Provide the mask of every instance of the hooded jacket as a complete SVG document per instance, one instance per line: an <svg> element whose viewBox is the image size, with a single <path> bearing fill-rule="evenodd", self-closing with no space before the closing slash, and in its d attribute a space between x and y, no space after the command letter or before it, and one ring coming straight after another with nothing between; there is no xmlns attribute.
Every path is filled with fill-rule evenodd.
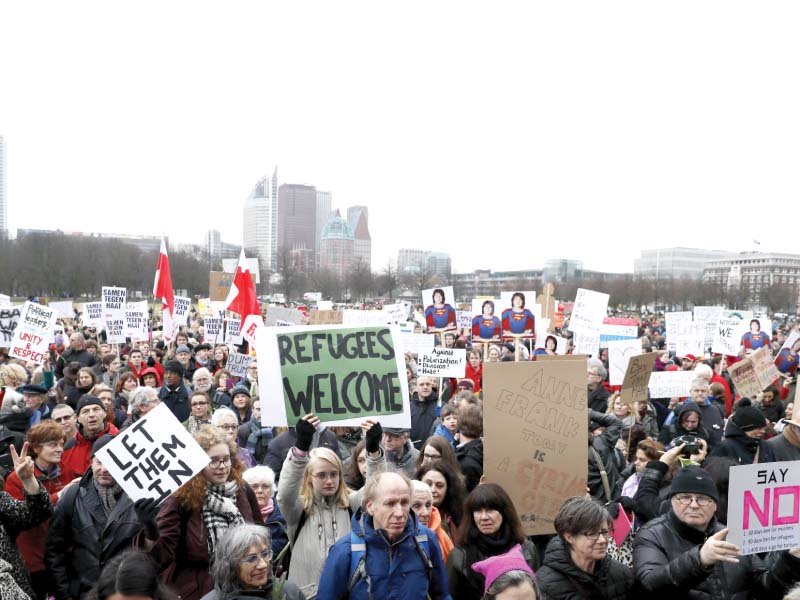
<svg viewBox="0 0 800 600"><path fill-rule="evenodd" d="M97 436L91 438L85 437L83 433L83 427L79 424L78 429L74 437L69 439L65 445L62 457L61 468L63 475L64 481L70 481L75 478L83 477L86 471L91 464L91 454L92 446L96 440L105 435L116 435L120 432L113 424L107 423L104 428Z"/></svg>
<svg viewBox="0 0 800 600"><path fill-rule="evenodd" d="M441 515L436 507L432 506L428 524L428 528L435 533L442 555L442 559L445 564L450 553L453 549L454 545L452 540L443 527Z"/></svg>
<svg viewBox="0 0 800 600"><path fill-rule="evenodd" d="M672 440L679 436L688 435L693 435L703 439L710 444L710 435L704 425L704 418L703 413L698 405L691 401L686 401L680 408L675 419L671 424L663 426L659 436L659 440L665 447L669 445ZM694 430L686 430L682 424L683 417L690 412L695 412L699 419L697 428Z"/></svg>
<svg viewBox="0 0 800 600"><path fill-rule="evenodd" d="M756 460L756 454L758 454L758 463L776 462L772 447L765 440L748 437L744 431L730 418L725 429L725 437L722 441L709 455L713 456L726 457L736 460L740 464L753 464Z"/></svg>
<svg viewBox="0 0 800 600"><path fill-rule="evenodd" d="M144 380L144 376L150 374L156 377L157 388L162 386L162 378L158 370L153 367L146 367L139 373L138 378L139 383L141 386L145 386Z"/></svg>
<svg viewBox="0 0 800 600"><path fill-rule="evenodd" d="M365 544L365 565L371 579L372 589L370 595L365 578L359 579L352 591L348 592L350 579L351 535L343 535L330 550L316 596L317 600L369 600L373 598L383 600L452 600L449 592L441 552L434 533L419 523L414 513L410 512L403 533L393 542L388 541L383 532L375 529L372 517L359 510L353 517L349 527ZM417 548L419 535L427 538L428 558L430 562L430 573Z"/></svg>
<svg viewBox="0 0 800 600"><path fill-rule="evenodd" d="M624 600L630 597L634 582L633 574L630 569L607 555L595 565L594 572L588 573L580 569L573 561L561 538L556 536L549 543L546 549L542 566L535 575L541 592L550 600Z"/></svg>
<svg viewBox="0 0 800 600"><path fill-rule="evenodd" d="M483 474L484 449L482 439L477 439L471 441L456 448L455 454L462 472L465 478L466 488L469 493L478 485Z"/></svg>

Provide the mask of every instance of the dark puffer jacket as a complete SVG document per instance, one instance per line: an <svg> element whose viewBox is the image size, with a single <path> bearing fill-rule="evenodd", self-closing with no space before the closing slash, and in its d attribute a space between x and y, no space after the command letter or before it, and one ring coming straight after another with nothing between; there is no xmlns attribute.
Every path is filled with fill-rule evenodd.
<svg viewBox="0 0 800 600"><path fill-rule="evenodd" d="M753 598L782 598L785 592L800 576L800 560L785 552L769 555L768 560L762 561L755 555L738 557L739 563L718 563L709 568L702 566L700 560L700 548L710 536L724 528L713 519L704 532L683 524L671 510L670 512L648 523L639 530L635 538L633 555L637 584L650 600L685 598L689 599L742 600Z"/></svg>
<svg viewBox="0 0 800 600"><path fill-rule="evenodd" d="M464 474L467 491L470 492L478 485L483 474L483 465L484 451L482 439L478 439L469 442L457 448L455 452L461 471Z"/></svg>
<svg viewBox="0 0 800 600"><path fill-rule="evenodd" d="M594 573L588 573L577 567L560 537L556 537L551 540L546 549L543 564L536 575L540 590L550 600L624 600L630 597L634 584L634 578L630 569L608 556L596 564Z"/></svg>
<svg viewBox="0 0 800 600"><path fill-rule="evenodd" d="M711 452L711 456L719 456L733 459L744 465L754 464L758 452L758 463L767 463L776 461L772 446L765 441L760 439L748 437L733 420L729 420L725 429L725 437L719 445Z"/></svg>
<svg viewBox="0 0 800 600"><path fill-rule="evenodd" d="M637 523L640 525L666 513L671 509L670 488L670 483L664 481L670 467L664 462L656 460L649 462L642 472L640 480L634 499L634 510Z"/></svg>
<svg viewBox="0 0 800 600"><path fill-rule="evenodd" d="M620 477L620 472L624 465L624 459L615 449L616 442L619 438L622 427L622 421L612 414L603 414L590 409L589 418L606 428L603 433L590 439L589 443L588 466L588 480L587 484L592 497L603 502L608 502L618 496L623 482ZM606 496L600 469L592 447L599 456L606 472L611 492L610 497Z"/></svg>

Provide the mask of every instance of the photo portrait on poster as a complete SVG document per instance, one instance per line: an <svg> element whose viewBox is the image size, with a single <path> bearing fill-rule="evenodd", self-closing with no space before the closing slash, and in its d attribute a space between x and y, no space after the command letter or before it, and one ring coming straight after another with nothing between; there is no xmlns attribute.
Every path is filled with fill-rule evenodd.
<svg viewBox="0 0 800 600"><path fill-rule="evenodd" d="M798 360L800 360L800 332L795 331L790 334L779 351L775 359L774 363L779 372L786 376L793 376L798 366Z"/></svg>
<svg viewBox="0 0 800 600"><path fill-rule="evenodd" d="M427 332L443 331L448 330L457 330L457 324L456 311L450 303L454 298L454 294L452 286L422 290L423 301L432 303L427 305L424 314Z"/></svg>
<svg viewBox="0 0 800 600"><path fill-rule="evenodd" d="M511 297L511 307L505 309L502 313L502 329L503 333L518 335L528 335L533 336L535 329L535 318L532 312L525 307L526 303L526 298L524 293L520 292L514 292Z"/></svg>
<svg viewBox="0 0 800 600"><path fill-rule="evenodd" d="M495 311L496 304L494 300L487 299L480 302L480 312L475 314L475 305L477 301L473 300L473 312L474 316L472 320L472 336L474 341L499 341L501 336L501 323L500 318L496 316Z"/></svg>
<svg viewBox="0 0 800 600"><path fill-rule="evenodd" d="M748 354L764 346L769 346L771 339L771 324L768 318L763 317L759 318L752 318L749 322L749 330L741 336L741 345L745 354Z"/></svg>

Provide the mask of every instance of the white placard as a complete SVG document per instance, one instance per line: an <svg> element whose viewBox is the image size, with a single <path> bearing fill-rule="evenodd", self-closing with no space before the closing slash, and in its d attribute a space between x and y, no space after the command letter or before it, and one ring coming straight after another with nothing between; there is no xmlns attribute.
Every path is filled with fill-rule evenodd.
<svg viewBox="0 0 800 600"><path fill-rule="evenodd" d="M691 387L691 383L697 376L694 371L665 371L661 372L652 372L648 386L648 388L651 398L662 398L685 397L689 395Z"/></svg>
<svg viewBox="0 0 800 600"><path fill-rule="evenodd" d="M139 303L128 303L125 313L125 318L126 322L125 329L125 335L133 341L141 341L149 339L149 333L147 311L143 311L136 305Z"/></svg>
<svg viewBox="0 0 800 600"><path fill-rule="evenodd" d="M42 305L26 301L23 306L11 343L9 355L26 361L31 361L37 364L42 364L44 358L48 352L48 346L52 337L57 316L54 310Z"/></svg>
<svg viewBox="0 0 800 600"><path fill-rule="evenodd" d="M209 462L209 456L192 437L165 404L161 403L130 427L123 430L110 442L97 452L96 456L133 502L149 497L160 502L205 468Z"/></svg>
<svg viewBox="0 0 800 600"><path fill-rule="evenodd" d="M325 300L321 300L317 302L317 310L321 311L326 310L333 310L333 302L331 301Z"/></svg>
<svg viewBox="0 0 800 600"><path fill-rule="evenodd" d="M681 311L679 312L667 312L665 317L666 342L668 351L675 352L678 333L678 323L687 322L692 322L692 311Z"/></svg>
<svg viewBox="0 0 800 600"><path fill-rule="evenodd" d="M108 343L113 344L124 344L126 341L126 320L124 312L122 318L106 318L105 322L106 338Z"/></svg>
<svg viewBox="0 0 800 600"><path fill-rule="evenodd" d="M52 301L48 303L49 307L56 311L57 318L68 319L73 319L75 318L72 301Z"/></svg>
<svg viewBox="0 0 800 600"><path fill-rule="evenodd" d="M736 356L740 353L742 336L749 328L749 323L752 318L752 312L748 311L724 311L720 316L716 327L714 340L712 346L712 352L732 356Z"/></svg>
<svg viewBox="0 0 800 600"><path fill-rule="evenodd" d="M368 310L344 309L342 312L342 324L349 326L370 326L385 325L389 323L391 318L387 313L382 310Z"/></svg>
<svg viewBox="0 0 800 600"><path fill-rule="evenodd" d="M243 341L241 330L241 323L240 319L224 319L224 328L223 343L234 345L241 345Z"/></svg>
<svg viewBox="0 0 800 600"><path fill-rule="evenodd" d="M417 359L418 375L427 375L437 377L448 377L463 378L465 374L466 362L466 349L438 348L433 348L430 352L419 354Z"/></svg>
<svg viewBox="0 0 800 600"><path fill-rule="evenodd" d="M296 324L302 324L303 313L296 309L287 308L279 306L270 305L267 310L265 325L270 326L275 325L276 320L287 321Z"/></svg>
<svg viewBox="0 0 800 600"><path fill-rule="evenodd" d="M629 340L617 340L608 342L609 374L609 381L610 385L622 385L627 368L631 358L642 354L642 345L640 339L637 338Z"/></svg>
<svg viewBox="0 0 800 600"><path fill-rule="evenodd" d="M730 468L729 480L727 525L728 529L727 541L739 547L741 555L772 552L800 547L800 479L800 461L785 461L760 464L735 466Z"/></svg>
<svg viewBox="0 0 800 600"><path fill-rule="evenodd" d="M530 310L536 319L541 318L542 306L536 303L536 293L533 289L528 291L519 291L513 292L505 291L501 291L497 313L500 315L503 311L512 307L512 299L515 294L519 293L523 295L524 301L524 307Z"/></svg>
<svg viewBox="0 0 800 600"><path fill-rule="evenodd" d="M102 300L103 314L105 319L124 319L125 308L127 301L127 288L107 286L102 286Z"/></svg>
<svg viewBox="0 0 800 600"><path fill-rule="evenodd" d="M204 341L207 343L213 343L215 344L221 342L222 339L223 317L204 317L203 321L204 327Z"/></svg>
<svg viewBox="0 0 800 600"><path fill-rule="evenodd" d="M471 331L472 323L472 316L470 311L464 311L456 310L456 316L457 326L459 331L466 329Z"/></svg>
<svg viewBox="0 0 800 600"><path fill-rule="evenodd" d="M84 324L99 330L105 327L105 320L103 314L103 309L102 302L87 302L84 306L84 311L82 316L82 320Z"/></svg>
<svg viewBox="0 0 800 600"><path fill-rule="evenodd" d="M248 367L252 359L248 354L234 352L230 352L227 361L225 368L227 370L235 377L246 377Z"/></svg>
<svg viewBox="0 0 800 600"><path fill-rule="evenodd" d="M406 306L401 303L397 303L391 304L384 305L383 310L387 318L389 323L402 323L406 321L408 316L408 311Z"/></svg>
<svg viewBox="0 0 800 600"><path fill-rule="evenodd" d="M724 309L722 307L710 306L696 306L694 309L694 321L698 323L703 323L705 327L705 333L703 343L703 353L711 348L713 344L717 325L721 314Z"/></svg>
<svg viewBox="0 0 800 600"><path fill-rule="evenodd" d="M435 347L435 334L419 334L411 332L398 332L398 338L404 353L418 354L428 352Z"/></svg>
<svg viewBox="0 0 800 600"><path fill-rule="evenodd" d="M191 303L191 299L189 297L175 296L174 299L173 323L175 328L183 326L184 327L188 325L188 320Z"/></svg>
<svg viewBox="0 0 800 600"><path fill-rule="evenodd" d="M6 306L0 307L0 347L9 348L14 335L14 331L19 321L23 305L17 306Z"/></svg>
<svg viewBox="0 0 800 600"><path fill-rule="evenodd" d="M584 330L574 331L573 339L574 347L573 354L585 354L594 357L598 357L600 346L600 332L598 331Z"/></svg>
<svg viewBox="0 0 800 600"><path fill-rule="evenodd" d="M0 294L0 307L6 307L11 305L11 299L9 295L4 294Z"/></svg>
<svg viewBox="0 0 800 600"><path fill-rule="evenodd" d="M577 291L575 300L569 323L569 330L574 332L583 331L590 331L597 332L597 342L599 346L599 334L603 324L603 320L607 315L607 308L609 299L609 295L591 290L580 288Z"/></svg>

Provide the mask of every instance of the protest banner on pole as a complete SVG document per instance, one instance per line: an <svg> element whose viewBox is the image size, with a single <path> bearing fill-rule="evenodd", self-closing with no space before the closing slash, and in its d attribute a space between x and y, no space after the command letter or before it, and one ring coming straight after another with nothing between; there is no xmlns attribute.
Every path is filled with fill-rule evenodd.
<svg viewBox="0 0 800 600"><path fill-rule="evenodd" d="M137 307L136 303L128 303L125 312L125 335L133 341L140 341L147 340L149 336L147 310L143 311Z"/></svg>
<svg viewBox="0 0 800 600"><path fill-rule="evenodd" d="M5 306L0 309L0 347L9 348L21 314L22 305L18 306Z"/></svg>
<svg viewBox="0 0 800 600"><path fill-rule="evenodd" d="M800 547L800 469L800 461L784 461L780 462L735 466L730 468L729 480L727 524L728 530L727 541L739 547L741 555L773 552Z"/></svg>
<svg viewBox="0 0 800 600"><path fill-rule="evenodd" d="M410 407L404 357L399 349L396 326L353 328L342 326L260 328L256 340L258 360L258 380L261 396L273 400L262 405L262 424L273 426L294 425L299 418L312 412L328 425L358 426L366 417L379 417L383 426L410 428Z"/></svg>
<svg viewBox="0 0 800 600"><path fill-rule="evenodd" d="M435 336L432 334L413 333L413 329L411 332L401 330L398 334L399 345L401 346L404 353L409 353L418 355L422 353L428 352L434 348L435 342Z"/></svg>
<svg viewBox="0 0 800 600"><path fill-rule="evenodd" d="M53 301L48 303L48 306L56 311L57 318L65 319L69 319L71 320L75 318L72 301Z"/></svg>
<svg viewBox="0 0 800 600"><path fill-rule="evenodd" d="M451 303L455 301L455 296L452 285L439 288L423 289L421 292L424 305L426 306L424 313L424 322L427 332L442 331L446 329L454 329L457 327L456 316L456 312Z"/></svg>
<svg viewBox="0 0 800 600"><path fill-rule="evenodd" d="M610 385L615 386L622 385L626 372L628 368L628 364L631 358L642 354L642 342L637 338L627 340L618 340L608 342L609 380Z"/></svg>
<svg viewBox="0 0 800 600"><path fill-rule="evenodd" d="M180 296L174 296L174 313L172 317L173 324L177 327L184 327L188 325L189 312L191 304L191 298Z"/></svg>
<svg viewBox="0 0 800 600"><path fill-rule="evenodd" d="M226 318L224 321L224 326L223 343L233 345L241 345L243 342L243 337L241 331L241 319L230 319Z"/></svg>
<svg viewBox="0 0 800 600"><path fill-rule="evenodd" d="M96 456L132 501L149 498L160 502L205 468L209 462L209 456L193 438L172 413L166 404L161 403L130 427L122 431L110 442L97 452Z"/></svg>
<svg viewBox="0 0 800 600"><path fill-rule="evenodd" d="M630 358L625 375L622 386L620 398L622 403L630 405L636 402L646 402L648 399L648 387L657 355L654 353L646 353Z"/></svg>
<svg viewBox="0 0 800 600"><path fill-rule="evenodd" d="M667 312L665 315L665 325L667 350L671 352L675 352L676 348L678 333L678 323L685 322L692 322L692 311L681 311L679 312Z"/></svg>
<svg viewBox="0 0 800 600"><path fill-rule="evenodd" d="M526 535L554 534L553 520L562 503L569 497L586 494L588 451L586 441L588 422L586 403L586 377L587 363L585 357L545 357L559 360L507 363L483 363L484 471L486 481L499 484L508 492L520 517Z"/></svg>
<svg viewBox="0 0 800 600"><path fill-rule="evenodd" d="M569 323L569 330L574 332L581 331L590 331L597 332L598 343L599 345L599 336L604 318L607 316L607 309L609 298L608 294L598 292L582 288L578 288Z"/></svg>
<svg viewBox="0 0 800 600"><path fill-rule="evenodd" d="M692 371L665 371L663 372L654 372L651 374L648 386L651 398L661 398L686 397L690 394L691 383L697 375Z"/></svg>
<svg viewBox="0 0 800 600"><path fill-rule="evenodd" d="M752 318L752 312L748 311L723 311L718 320L712 345L712 352L732 356L737 356L740 352L742 336L748 329L749 322Z"/></svg>
<svg viewBox="0 0 800 600"><path fill-rule="evenodd" d="M229 371L233 377L245 377L247 373L247 369L252 359L249 355L235 352L230 352L226 364L225 369Z"/></svg>
<svg viewBox="0 0 800 600"><path fill-rule="evenodd" d="M466 360L466 349L461 349L443 348L440 347L431 349L429 352L419 354L417 359L418 375L424 375L438 377L447 377L462 378L465 376Z"/></svg>
<svg viewBox="0 0 800 600"><path fill-rule="evenodd" d="M84 306L84 312L82 318L84 324L93 327L99 330L105 327L105 320L103 314L103 307L102 302L87 302Z"/></svg>
<svg viewBox="0 0 800 600"><path fill-rule="evenodd" d="M44 358L47 354L57 316L53 309L27 300L23 306L10 346L9 356L27 361L31 361L37 364L42 364Z"/></svg>

